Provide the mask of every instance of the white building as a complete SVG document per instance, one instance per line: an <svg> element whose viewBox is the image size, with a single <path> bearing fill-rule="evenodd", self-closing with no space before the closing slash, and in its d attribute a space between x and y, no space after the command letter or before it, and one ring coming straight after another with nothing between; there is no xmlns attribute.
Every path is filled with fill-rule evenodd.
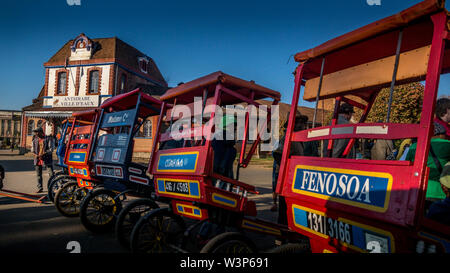
<svg viewBox="0 0 450 273"><path fill-rule="evenodd" d="M99 106L104 100L115 95L129 91L139 87L151 95L161 95L168 89L167 84L156 65L153 59L116 37L108 38L91 39L81 33L74 39L69 41L44 64L45 72L45 83L37 98L33 100L33 104L23 108L21 146L27 148L31 148L32 130L39 126L43 128L46 134L57 134L62 121L76 111L80 111ZM150 132L148 138L152 137Z"/></svg>

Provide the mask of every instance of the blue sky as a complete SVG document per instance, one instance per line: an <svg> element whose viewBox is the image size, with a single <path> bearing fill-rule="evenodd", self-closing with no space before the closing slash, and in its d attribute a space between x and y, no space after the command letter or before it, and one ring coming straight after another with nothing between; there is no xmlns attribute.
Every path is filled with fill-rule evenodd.
<svg viewBox="0 0 450 273"><path fill-rule="evenodd" d="M112 37L116 36L153 58L171 87L182 81L186 82L218 70L244 79L251 80L282 93L282 101L290 103L293 91L293 73L296 64L291 57L295 53L311 48L337 36L400 11L421 1L418 0L381 0L381 6L369 6L365 0L300 0L294 1L276 0L230 0L226 1L180 0L151 1L123 0L81 0L81 6L69 6L66 0L48 0L44 1L17 0L2 2L0 13L0 61L0 76L1 86L0 109L19 109L32 103L43 85L45 73L43 64L69 40L84 32L90 38ZM449 81L444 77L439 95L450 94Z"/></svg>

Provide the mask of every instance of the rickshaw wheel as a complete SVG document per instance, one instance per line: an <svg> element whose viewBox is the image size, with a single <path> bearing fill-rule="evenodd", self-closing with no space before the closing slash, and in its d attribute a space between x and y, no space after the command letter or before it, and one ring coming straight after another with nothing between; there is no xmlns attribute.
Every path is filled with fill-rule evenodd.
<svg viewBox="0 0 450 273"><path fill-rule="evenodd" d="M58 171L54 172L54 174L48 179L47 186L49 190L51 185L56 179L58 179L63 176L67 176L67 175L64 171L60 170L62 171Z"/></svg>
<svg viewBox="0 0 450 273"><path fill-rule="evenodd" d="M117 218L115 226L115 231L116 237L120 244L124 247L130 249L130 239L133 228L140 218L150 211L159 208L158 204L152 200L147 198L141 198L143 199L138 199L131 202L126 206L122 209Z"/></svg>
<svg viewBox="0 0 450 273"><path fill-rule="evenodd" d="M78 187L78 183L76 181L72 181L64 184L57 192L55 196L55 206L60 213L64 216L69 217L78 217L80 210L80 205L81 201L86 195L86 190Z"/></svg>
<svg viewBox="0 0 450 273"><path fill-rule="evenodd" d="M50 182L49 186L48 187L48 191L47 195L49 200L52 202L56 201L55 200L55 196L57 192L62 186L68 182L74 181L74 179L67 175L62 175L64 176L58 176L57 178Z"/></svg>
<svg viewBox="0 0 450 273"><path fill-rule="evenodd" d="M117 214L120 211L121 207L120 201L114 199L116 194L110 190L102 188L98 188L89 193L84 199L81 204L80 211L80 218L81 222L86 229L92 232L97 233L102 233L110 231L114 226L114 221Z"/></svg>
<svg viewBox="0 0 450 273"><path fill-rule="evenodd" d="M253 242L241 233L237 232L227 232L219 235L210 240L201 250L200 253L212 253L235 254L249 254L257 252L256 247Z"/></svg>
<svg viewBox="0 0 450 273"><path fill-rule="evenodd" d="M166 208L161 209L156 209L151 211L142 217L140 219L134 227L131 236L131 240L130 247L133 252L144 253L172 253L178 251L182 246L184 234L186 227L184 220L180 216L173 213Z"/></svg>
<svg viewBox="0 0 450 273"><path fill-rule="evenodd" d="M310 253L311 251L308 245L304 243L288 243L275 248L269 251L269 253L284 254L295 254L306 253Z"/></svg>

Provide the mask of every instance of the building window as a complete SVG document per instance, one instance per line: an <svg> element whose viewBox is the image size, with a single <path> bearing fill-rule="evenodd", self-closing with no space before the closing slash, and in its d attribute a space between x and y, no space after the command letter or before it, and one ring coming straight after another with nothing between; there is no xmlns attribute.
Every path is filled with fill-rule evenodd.
<svg viewBox="0 0 450 273"><path fill-rule="evenodd" d="M89 72L89 93L98 93L99 91L99 70L93 70Z"/></svg>
<svg viewBox="0 0 450 273"><path fill-rule="evenodd" d="M143 72L147 72L147 62L145 61L141 61L141 69Z"/></svg>
<svg viewBox="0 0 450 273"><path fill-rule="evenodd" d="M33 134L34 126L34 120L29 120L28 122L27 131L27 135L30 136Z"/></svg>
<svg viewBox="0 0 450 273"><path fill-rule="evenodd" d="M119 90L119 94L125 93L127 81L127 76L126 74L122 74L120 80Z"/></svg>
<svg viewBox="0 0 450 273"><path fill-rule="evenodd" d="M147 73L148 73L148 69L149 59L146 57L139 57L138 60L139 67L142 72Z"/></svg>
<svg viewBox="0 0 450 273"><path fill-rule="evenodd" d="M143 137L148 138L152 138L152 121L150 120L148 120L144 122L143 127Z"/></svg>
<svg viewBox="0 0 450 273"><path fill-rule="evenodd" d="M66 94L67 78L67 72L59 72L57 75L58 79L57 80L57 94L60 95L64 95Z"/></svg>
<svg viewBox="0 0 450 273"><path fill-rule="evenodd" d="M41 120L40 119L37 123L37 128L42 128L43 130L43 121Z"/></svg>

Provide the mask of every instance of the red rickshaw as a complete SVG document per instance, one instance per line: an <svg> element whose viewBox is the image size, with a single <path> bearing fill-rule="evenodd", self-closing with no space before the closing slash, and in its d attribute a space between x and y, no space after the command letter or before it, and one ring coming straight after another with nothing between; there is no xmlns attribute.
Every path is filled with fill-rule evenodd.
<svg viewBox="0 0 450 273"><path fill-rule="evenodd" d="M258 194L254 186L239 181L239 168L247 167L253 154L261 140L260 133L249 148L245 149L249 138L249 127L250 117L249 113L242 115L245 125L236 173L231 169L220 169L218 162L234 162L234 156L230 161L223 155L233 153L234 143L229 146L224 146L227 140L219 140L213 137L220 130L222 119L216 119L219 110L226 106L244 103L259 107L258 99L271 99L270 106L276 105L280 99L280 93L256 84L252 81L246 81L220 72L216 72L168 90L161 98L162 104L155 141L148 170L153 176L156 196L160 199L171 200L171 207L153 210L139 219L133 230L131 237L131 247L134 252L198 251L206 245L194 240L209 240L208 252L221 251L230 247L244 251L255 251L255 244L242 234L244 230L255 231L276 236L285 236L288 231L287 227L257 219L255 202L248 200L248 193ZM231 240L237 237L246 244L239 245L228 245L220 250L216 247L225 240ZM186 111L180 116L176 107L180 107ZM221 233L218 239L210 240L216 233ZM192 240L194 234L200 236ZM269 116L272 108L267 109ZM208 229L210 233L201 232ZM179 128L185 128L180 133Z"/></svg>
<svg viewBox="0 0 450 273"><path fill-rule="evenodd" d="M397 14L375 22L296 55L295 59L299 64L295 72L295 86L277 191L286 200L289 228L309 238L309 245L284 245L276 251L283 252L307 249L315 253L338 252L367 252L388 253L399 252L438 253L450 251L450 227L425 217L425 195L428 183L429 170L427 162L433 130L433 119L438 90L440 75L449 72L450 64L448 14L444 7L444 1L427 0ZM390 101L387 107L386 123L364 123L381 89L390 87L390 98L395 85L426 80L420 124L406 124L390 123L390 113L395 106ZM400 160L372 160L348 158L358 139L392 140L411 139L418 140L414 161ZM295 114L302 85L304 89L304 99L308 101L331 99L335 101L332 125L294 132ZM293 142L306 142L324 141L323 157L287 156ZM362 116L357 124L337 124L338 113L344 102L362 110ZM346 147L342 154L332 159L333 143L346 138Z"/></svg>
<svg viewBox="0 0 450 273"><path fill-rule="evenodd" d="M54 199L55 206L62 215L69 217L75 217L79 215L81 202L86 195L88 190L93 188L92 182L101 183L90 174L93 166L88 159L91 152L91 144L95 136L94 134L100 112L98 108L85 111L73 113L70 131L68 135L67 147L64 157L64 162L67 167L68 175L72 178L71 181L66 181L56 193Z"/></svg>

